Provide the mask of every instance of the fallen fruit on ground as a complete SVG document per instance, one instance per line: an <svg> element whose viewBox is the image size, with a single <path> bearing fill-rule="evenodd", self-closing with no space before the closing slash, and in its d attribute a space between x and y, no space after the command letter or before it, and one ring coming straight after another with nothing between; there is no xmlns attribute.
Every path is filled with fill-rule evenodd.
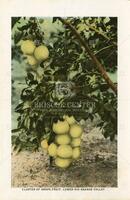
<svg viewBox="0 0 130 200"><path fill-rule="evenodd" d="M71 141L71 139L69 135L67 134L63 134L65 135L57 135L55 138L56 143L60 145L65 145L70 143Z"/></svg>
<svg viewBox="0 0 130 200"><path fill-rule="evenodd" d="M40 45L38 48L37 46L34 52L34 54L35 58L39 61L43 61L46 60L49 56L49 52L48 48L44 45Z"/></svg>
<svg viewBox="0 0 130 200"><path fill-rule="evenodd" d="M48 152L51 157L55 157L57 154L57 145L53 143L51 143L48 148Z"/></svg>
<svg viewBox="0 0 130 200"><path fill-rule="evenodd" d="M68 125L67 121L58 121L57 123L53 123L53 131L57 134L64 134L68 133L69 129L69 123Z"/></svg>
<svg viewBox="0 0 130 200"><path fill-rule="evenodd" d="M41 141L41 147L46 150L46 148L47 150L49 146L47 140L45 139Z"/></svg>
<svg viewBox="0 0 130 200"><path fill-rule="evenodd" d="M57 166L61 168L65 168L69 167L69 166L71 163L71 159L64 159L59 157L58 156L55 160L56 167Z"/></svg>
<svg viewBox="0 0 130 200"><path fill-rule="evenodd" d="M69 145L60 145L57 150L57 155L62 158L71 158L72 156L72 151L73 151L71 146Z"/></svg>
<svg viewBox="0 0 130 200"><path fill-rule="evenodd" d="M72 155L73 159L78 159L80 156L80 148L78 147L74 148L73 149L73 157Z"/></svg>
<svg viewBox="0 0 130 200"><path fill-rule="evenodd" d="M82 134L82 129L80 125L76 124L72 125L71 125L70 129L70 133L71 137L76 138L81 136Z"/></svg>
<svg viewBox="0 0 130 200"><path fill-rule="evenodd" d="M32 55L36 47L34 42L30 40L24 40L23 42L22 40L21 49L22 53L23 51L23 54Z"/></svg>

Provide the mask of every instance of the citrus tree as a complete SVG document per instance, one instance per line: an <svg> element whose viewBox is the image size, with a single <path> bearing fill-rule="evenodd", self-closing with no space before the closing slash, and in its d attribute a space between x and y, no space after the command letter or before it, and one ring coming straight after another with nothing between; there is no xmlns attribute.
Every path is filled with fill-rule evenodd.
<svg viewBox="0 0 130 200"><path fill-rule="evenodd" d="M15 112L19 113L17 120L17 128L12 131L12 143L15 148L22 149L28 149L33 150L38 149L39 145L43 139L47 139L50 143L54 141L54 133L52 127L58 120L63 120L64 115L73 116L78 122L82 119L89 119L93 120L96 116L99 120L97 125L101 128L102 134L107 138L114 139L117 132L117 84L116 79L113 79L113 74L116 78L117 64L117 18L101 17L78 17L74 18L72 17L62 18L58 17L50 18L43 18L29 17L31 18L12 17L12 60L17 60L19 63L24 62L27 67L26 70L26 78L25 76L26 85L21 92L20 98L21 102L15 107ZM49 22L57 30L55 31L51 30L47 35L45 25ZM14 91L12 88L12 95Z"/></svg>

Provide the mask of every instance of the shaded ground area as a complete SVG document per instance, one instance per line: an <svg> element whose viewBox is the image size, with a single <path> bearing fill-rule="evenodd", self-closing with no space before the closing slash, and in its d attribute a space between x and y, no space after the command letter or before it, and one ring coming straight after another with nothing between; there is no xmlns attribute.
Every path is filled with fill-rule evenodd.
<svg viewBox="0 0 130 200"><path fill-rule="evenodd" d="M54 167L50 167L48 158L47 154L41 151L37 152L33 152L23 151L18 154L12 153L12 187L117 187L117 153L116 148L117 146L116 141L112 142L111 143L108 139L104 139L100 132L99 128L93 128L90 132L83 135L82 150L82 154L80 159L72 164L68 169L64 170Z"/></svg>

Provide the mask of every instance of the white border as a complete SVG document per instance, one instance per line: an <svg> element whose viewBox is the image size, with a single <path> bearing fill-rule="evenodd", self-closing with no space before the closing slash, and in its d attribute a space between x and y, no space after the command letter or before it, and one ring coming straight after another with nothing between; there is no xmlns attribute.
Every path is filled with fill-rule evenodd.
<svg viewBox="0 0 130 200"><path fill-rule="evenodd" d="M130 25L129 21L130 17L130 1L126 0L108 0L110 1L102 0L65 0L67 1L59 0L36 0L38 1L30 0L4 0L1 2L0 13L0 57L2 61L0 64L0 131L0 196L1 200L41 200L45 199L52 200L92 200L130 200L130 194L129 190L130 186ZM11 131L11 72L11 40L10 42L11 33L10 24L11 16L86 16L118 16L118 33L119 37L118 60L119 67L118 74L118 87L119 91L118 98L118 110L119 108L118 117L118 165L118 188L106 188L105 191L72 191L67 192L59 191L60 192L52 191L24 192L20 189L12 189L11 186Z"/></svg>

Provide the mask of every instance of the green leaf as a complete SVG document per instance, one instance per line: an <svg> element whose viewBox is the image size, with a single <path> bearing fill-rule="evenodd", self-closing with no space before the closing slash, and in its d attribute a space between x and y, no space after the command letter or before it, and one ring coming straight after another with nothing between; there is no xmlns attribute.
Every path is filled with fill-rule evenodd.
<svg viewBox="0 0 130 200"><path fill-rule="evenodd" d="M23 27L19 27L17 28L21 31L26 30L31 26L33 25L30 23L27 24L22 26Z"/></svg>
<svg viewBox="0 0 130 200"><path fill-rule="evenodd" d="M17 112L21 113L23 108L23 103L20 103L17 107L16 105L15 112Z"/></svg>
<svg viewBox="0 0 130 200"><path fill-rule="evenodd" d="M14 41L16 45L22 38L23 34L23 33L24 32L17 32L17 33L14 37Z"/></svg>
<svg viewBox="0 0 130 200"><path fill-rule="evenodd" d="M11 26L13 28L15 24L19 21L21 17L12 17Z"/></svg>
<svg viewBox="0 0 130 200"><path fill-rule="evenodd" d="M27 74L27 78L32 81L34 80L34 75L32 73L28 72Z"/></svg>
<svg viewBox="0 0 130 200"><path fill-rule="evenodd" d="M109 19L111 18L107 17L103 20L105 24L109 22L111 20Z"/></svg>
<svg viewBox="0 0 130 200"><path fill-rule="evenodd" d="M16 129L14 129L10 132L14 133L18 132L22 129L18 128Z"/></svg>
<svg viewBox="0 0 130 200"><path fill-rule="evenodd" d="M52 23L53 21L53 23L57 21L58 17L53 17Z"/></svg>

